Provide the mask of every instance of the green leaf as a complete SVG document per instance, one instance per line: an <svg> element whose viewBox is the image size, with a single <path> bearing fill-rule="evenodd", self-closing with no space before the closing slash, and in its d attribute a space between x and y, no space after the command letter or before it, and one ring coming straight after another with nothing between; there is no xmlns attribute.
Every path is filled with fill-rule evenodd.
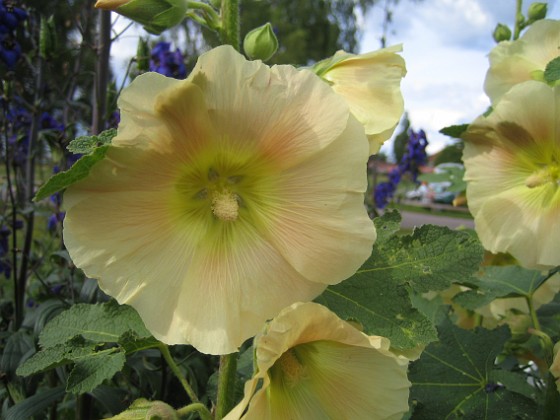
<svg viewBox="0 0 560 420"><path fill-rule="evenodd" d="M83 179L87 176L94 165L104 157L109 147L110 146L106 145L96 148L91 154L82 156L71 168L66 171L58 173L50 178L46 183L41 186L34 197L34 201L39 201L52 195Z"/></svg>
<svg viewBox="0 0 560 420"><path fill-rule="evenodd" d="M443 128L439 131L440 133L448 136L454 138L461 138L462 134L466 131L469 125L470 124L462 124L460 125L456 125L448 126Z"/></svg>
<svg viewBox="0 0 560 420"><path fill-rule="evenodd" d="M105 380L110 379L123 368L125 361L125 356L124 352L116 349L109 349L104 351L98 352L86 358L77 361L68 378L67 387L67 391L76 394L80 394L90 392Z"/></svg>
<svg viewBox="0 0 560 420"><path fill-rule="evenodd" d="M98 147L105 145L111 144L112 140L116 135L118 131L114 128L106 130L97 135L86 136L82 136L78 137L70 142L67 147L69 151L75 154L90 154L94 152Z"/></svg>
<svg viewBox="0 0 560 420"><path fill-rule="evenodd" d="M118 343L122 346L127 355L135 352L152 348L156 348L162 343L152 336L146 337L141 337L133 331L127 331L119 338Z"/></svg>
<svg viewBox="0 0 560 420"><path fill-rule="evenodd" d="M488 304L497 298L510 297L531 297L533 294L544 281L546 277L541 275L539 271L526 269L518 266L491 266L485 268L483 275L478 280L474 280L473 286L477 289L460 293L453 298L454 302L467 309L473 310L477 308Z"/></svg>
<svg viewBox="0 0 560 420"><path fill-rule="evenodd" d="M132 307L125 305L119 305L114 301L101 304L76 304L59 315L46 325L39 338L39 342L42 347L49 347L64 343L76 335L82 335L85 339L100 343L117 342L124 333L131 331L141 338L146 338L151 336L137 313Z"/></svg>
<svg viewBox="0 0 560 420"><path fill-rule="evenodd" d="M394 236L385 242L379 241L375 244L372 257L359 269L358 274L385 279L393 284L408 284L417 292L444 290L453 283L460 282L470 279L482 261L484 251L476 236L466 231L455 231L446 227L429 225L424 225L413 231L412 235Z"/></svg>
<svg viewBox="0 0 560 420"><path fill-rule="evenodd" d="M394 210L388 209L382 216L375 219L374 223L376 228L377 234L377 243L381 243L385 242L397 234L400 230L400 226L402 218L398 210Z"/></svg>
<svg viewBox="0 0 560 420"><path fill-rule="evenodd" d="M81 336L77 336L63 344L59 344L45 349L38 352L17 368L16 373L21 376L26 376L45 371L58 366L70 363L81 358L86 357L95 353L96 343L86 342Z"/></svg>
<svg viewBox="0 0 560 420"><path fill-rule="evenodd" d="M3 373L14 373L23 359L24 359L35 351L35 345L33 339L26 333L23 330L19 330L9 337L3 350L0 364L0 368Z"/></svg>
<svg viewBox="0 0 560 420"><path fill-rule="evenodd" d="M401 285L397 286L383 278L357 274L351 278L337 285L329 286L325 291L316 301L327 307L343 319L356 319L361 323L366 334L383 336L391 339L391 346L400 349L409 349L421 344L427 344L437 339L437 333L432 323L416 309L412 306L405 286Z"/></svg>
<svg viewBox="0 0 560 420"><path fill-rule="evenodd" d="M18 403L9 409L7 410L5 420L14 420L31 419L36 415L44 414L46 409L58 400L62 399L64 397L65 393L64 387L60 386L55 388L51 388L46 390L38 390L36 394Z"/></svg>
<svg viewBox="0 0 560 420"><path fill-rule="evenodd" d="M533 419L536 408L534 401L524 397L519 392L519 381L515 380L515 385L510 385L513 381L509 375L498 374L499 369L495 365L495 360L502 350L510 335L506 325L491 331L479 328L473 331L464 330L448 323L440 328L440 342L430 344L424 351L420 359L411 364L409 378L412 382L411 399L414 410L413 419L448 419L452 418L479 419L512 419L516 418Z"/></svg>
<svg viewBox="0 0 560 420"><path fill-rule="evenodd" d="M544 78L547 83L553 83L560 79L560 56L559 56L550 61L547 65L544 72Z"/></svg>
<svg viewBox="0 0 560 420"><path fill-rule="evenodd" d="M329 287L316 301L328 307L343 319L355 319L362 323L367 334L381 335L390 339L393 347L401 349L409 349L420 344L425 345L437 339L435 327L436 315L431 313L423 314L412 304L409 292L422 293L432 290L443 290L453 283L470 278L481 262L483 251L475 236L465 232L453 231L447 228L427 225L415 230L412 235L396 236L399 215L392 212L374 220L376 227L380 233L371 256L357 273L342 283Z"/></svg>

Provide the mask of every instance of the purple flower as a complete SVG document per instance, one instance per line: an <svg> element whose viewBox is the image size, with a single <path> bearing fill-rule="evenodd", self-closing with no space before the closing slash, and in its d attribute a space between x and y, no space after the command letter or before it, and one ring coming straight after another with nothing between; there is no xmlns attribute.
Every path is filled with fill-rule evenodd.
<svg viewBox="0 0 560 420"><path fill-rule="evenodd" d="M56 213L51 215L48 220L47 225L48 231L52 232L56 231L64 219L65 215L65 212L58 212Z"/></svg>
<svg viewBox="0 0 560 420"><path fill-rule="evenodd" d="M24 21L27 17L27 13L22 9L13 5L11 1L2 1L0 4L0 25L5 26L8 30L13 31L18 27L20 23Z"/></svg>
<svg viewBox="0 0 560 420"><path fill-rule="evenodd" d="M376 206L381 209L386 207L393 196L396 189L396 185L390 182L384 182L379 184L375 187L374 194L374 198Z"/></svg>
<svg viewBox="0 0 560 420"><path fill-rule="evenodd" d="M13 70L15 66L21 55L21 48L19 44L8 32L4 34L0 34L0 58L4 63L9 70Z"/></svg>
<svg viewBox="0 0 560 420"><path fill-rule="evenodd" d="M181 51L177 48L174 52L170 51L171 44L167 42L158 42L151 51L150 67L150 71L154 71L161 74L178 79L184 79L187 73L183 58Z"/></svg>

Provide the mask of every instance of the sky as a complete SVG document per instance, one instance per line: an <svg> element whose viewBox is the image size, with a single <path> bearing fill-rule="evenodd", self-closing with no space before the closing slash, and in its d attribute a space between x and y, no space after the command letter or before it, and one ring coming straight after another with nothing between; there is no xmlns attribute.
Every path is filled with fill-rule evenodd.
<svg viewBox="0 0 560 420"><path fill-rule="evenodd" d="M496 44L492 38L492 33L498 22L513 27L516 0L423 0L417 4L407 0L401 0L394 12L392 25L387 38L387 45L403 44L403 56L407 64L407 74L402 82L401 87L412 128L426 130L429 142L428 153L436 153L451 140L438 132L441 128L451 125L469 123L486 110L490 103L483 91L483 84L488 65L487 55ZM381 23L384 12L379 8L373 8L364 19L360 53L380 49ZM548 0L548 18L560 19L560 0ZM393 144L388 140L381 150L389 154ZM525 0L524 7L532 2Z"/></svg>
<svg viewBox="0 0 560 420"><path fill-rule="evenodd" d="M495 45L491 35L498 22L513 27L516 0L422 0L415 2L408 0L401 0L393 12L393 23L387 38L387 45L403 44L403 56L407 64L407 74L401 85L402 92L412 128L426 130L429 142L428 152L432 154L442 149L452 140L438 132L442 127L470 122L487 109L489 102L483 90L484 77L488 67L487 55ZM360 44L360 53L379 49L383 15L381 7L385 0L379 0L380 6L374 7L362 21L362 38ZM147 35L140 27L129 28L112 50L113 64L117 77L122 74L130 58L136 50L137 34ZM539 0L549 4L548 18L560 19L560 0ZM381 150L390 155L393 142L387 141ZM115 30L126 25L128 20L119 18ZM530 4L531 0L524 0L525 9Z"/></svg>

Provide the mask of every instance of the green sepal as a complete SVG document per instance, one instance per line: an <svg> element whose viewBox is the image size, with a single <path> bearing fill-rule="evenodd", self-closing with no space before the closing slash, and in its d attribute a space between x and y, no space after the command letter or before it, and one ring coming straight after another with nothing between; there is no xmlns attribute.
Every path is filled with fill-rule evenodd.
<svg viewBox="0 0 560 420"><path fill-rule="evenodd" d="M461 138L463 134L468 128L469 124L462 124L458 125L454 125L445 127L438 131L440 132L440 133L453 138L457 139Z"/></svg>
<svg viewBox="0 0 560 420"><path fill-rule="evenodd" d="M560 78L560 56L551 60L546 66L544 73L544 80L549 84L555 84Z"/></svg>

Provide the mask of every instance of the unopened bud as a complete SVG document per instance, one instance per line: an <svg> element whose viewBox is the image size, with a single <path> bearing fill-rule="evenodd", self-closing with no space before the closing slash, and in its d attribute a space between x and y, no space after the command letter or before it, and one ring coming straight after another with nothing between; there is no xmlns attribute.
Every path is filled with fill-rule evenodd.
<svg viewBox="0 0 560 420"><path fill-rule="evenodd" d="M527 13L528 19L531 23L545 18L547 13L547 3L545 3L535 2L530 5Z"/></svg>
<svg viewBox="0 0 560 420"><path fill-rule="evenodd" d="M181 0L97 0L95 7L107 10L112 10L143 25L148 32L155 34L159 34L165 30L177 25L184 20L187 9L188 2Z"/></svg>
<svg viewBox="0 0 560 420"><path fill-rule="evenodd" d="M53 18L51 17L47 19L43 17L41 20L40 28L39 49L40 54L43 59L51 57L55 52L57 48L57 43L56 30L55 30Z"/></svg>
<svg viewBox="0 0 560 420"><path fill-rule="evenodd" d="M509 27L506 25L499 23L496 27L493 33L493 37L496 42L498 43L504 41L508 41L511 39L512 33Z"/></svg>
<svg viewBox="0 0 560 420"><path fill-rule="evenodd" d="M139 38L137 48L136 60L138 71L141 73L147 72L149 70L150 50L146 39L142 38Z"/></svg>
<svg viewBox="0 0 560 420"><path fill-rule="evenodd" d="M243 43L243 47L246 54L251 60L258 59L266 61L274 55L278 48L278 41L270 23L266 23L266 24L252 30L246 35Z"/></svg>

